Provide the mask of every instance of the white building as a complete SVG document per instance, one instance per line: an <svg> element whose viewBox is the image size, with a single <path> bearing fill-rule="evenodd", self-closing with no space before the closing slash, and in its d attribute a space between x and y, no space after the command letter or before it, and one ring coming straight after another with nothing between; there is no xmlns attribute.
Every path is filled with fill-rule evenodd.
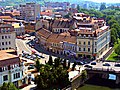
<svg viewBox="0 0 120 90"><path fill-rule="evenodd" d="M25 33L25 26L21 23L13 23L12 25L14 28L16 35L24 35Z"/></svg>
<svg viewBox="0 0 120 90"><path fill-rule="evenodd" d="M7 51L3 50L1 51L0 52L1 53L0 55L1 59L0 57L0 86L5 82L11 82L15 84L15 86L16 86L18 87L22 85L23 71L23 67L20 65L21 61L20 63L20 58L18 56L11 54L7 53Z"/></svg>
<svg viewBox="0 0 120 90"><path fill-rule="evenodd" d="M1 24L0 27L0 50L14 49L16 49L15 40L16 36L14 31L14 27L11 26L13 25L7 24Z"/></svg>

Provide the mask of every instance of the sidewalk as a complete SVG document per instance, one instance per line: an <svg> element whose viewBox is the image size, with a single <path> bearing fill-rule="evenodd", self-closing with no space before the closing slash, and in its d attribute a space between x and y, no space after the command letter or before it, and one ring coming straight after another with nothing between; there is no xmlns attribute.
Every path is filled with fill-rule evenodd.
<svg viewBox="0 0 120 90"><path fill-rule="evenodd" d="M101 54L99 58L96 59L98 60L102 58L103 58L103 56L113 47L110 47L110 48L103 52L102 55Z"/></svg>
<svg viewBox="0 0 120 90"><path fill-rule="evenodd" d="M34 90L34 88L38 85L32 84L29 85L19 90Z"/></svg>

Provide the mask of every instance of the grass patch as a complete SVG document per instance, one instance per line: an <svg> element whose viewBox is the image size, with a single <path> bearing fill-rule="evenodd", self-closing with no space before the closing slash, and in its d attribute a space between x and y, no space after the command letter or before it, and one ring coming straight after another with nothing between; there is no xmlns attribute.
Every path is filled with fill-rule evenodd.
<svg viewBox="0 0 120 90"><path fill-rule="evenodd" d="M91 85L87 85L86 83L86 85L79 88L76 90L112 90L110 88L101 86Z"/></svg>
<svg viewBox="0 0 120 90"><path fill-rule="evenodd" d="M118 56L114 51L108 58L107 60L114 61L120 60L118 57Z"/></svg>
<svg viewBox="0 0 120 90"><path fill-rule="evenodd" d="M114 52L112 53L111 54L107 59L107 60L114 61L120 60L120 58L118 58L118 55ZM118 47L119 43L118 45L119 42L120 44L120 38L119 40L118 38L118 43L116 43L115 42L114 49Z"/></svg>

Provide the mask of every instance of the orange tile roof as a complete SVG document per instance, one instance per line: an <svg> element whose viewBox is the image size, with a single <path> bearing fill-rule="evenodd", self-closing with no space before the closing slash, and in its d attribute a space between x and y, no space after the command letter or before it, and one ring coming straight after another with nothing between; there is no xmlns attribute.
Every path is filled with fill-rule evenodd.
<svg viewBox="0 0 120 90"><path fill-rule="evenodd" d="M71 36L69 32L62 32L64 33L60 33L60 35L67 36Z"/></svg>
<svg viewBox="0 0 120 90"><path fill-rule="evenodd" d="M58 20L54 20L52 23L52 28L69 28L70 27L69 20L67 19L56 19Z"/></svg>
<svg viewBox="0 0 120 90"><path fill-rule="evenodd" d="M0 19L12 19L12 17L8 16L0 16Z"/></svg>
<svg viewBox="0 0 120 90"><path fill-rule="evenodd" d="M74 44L78 43L77 42L77 37L73 36L69 36L65 37L66 38L62 41Z"/></svg>
<svg viewBox="0 0 120 90"><path fill-rule="evenodd" d="M3 50L1 51L0 52L1 53L3 54L0 54L0 67L6 66L17 63L20 63L20 58L18 56L11 54L7 53L7 52Z"/></svg>
<svg viewBox="0 0 120 90"><path fill-rule="evenodd" d="M43 29L41 29L37 32L38 34L39 35L47 39L52 33L51 32L47 30L42 28Z"/></svg>

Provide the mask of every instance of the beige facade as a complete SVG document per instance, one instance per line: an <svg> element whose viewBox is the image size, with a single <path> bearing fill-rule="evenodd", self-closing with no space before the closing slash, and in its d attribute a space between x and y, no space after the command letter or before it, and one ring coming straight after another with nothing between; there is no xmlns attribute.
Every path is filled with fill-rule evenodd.
<svg viewBox="0 0 120 90"><path fill-rule="evenodd" d="M79 36L77 38L77 54L78 58L80 56L85 56L99 58L103 53L105 51L108 49L109 49L110 37L110 31L109 27L105 26L103 27L106 29L102 30L102 28L100 28L101 32L100 30L98 34L96 34L94 33L90 35L91 34L87 35L84 33L83 35L79 34Z"/></svg>

